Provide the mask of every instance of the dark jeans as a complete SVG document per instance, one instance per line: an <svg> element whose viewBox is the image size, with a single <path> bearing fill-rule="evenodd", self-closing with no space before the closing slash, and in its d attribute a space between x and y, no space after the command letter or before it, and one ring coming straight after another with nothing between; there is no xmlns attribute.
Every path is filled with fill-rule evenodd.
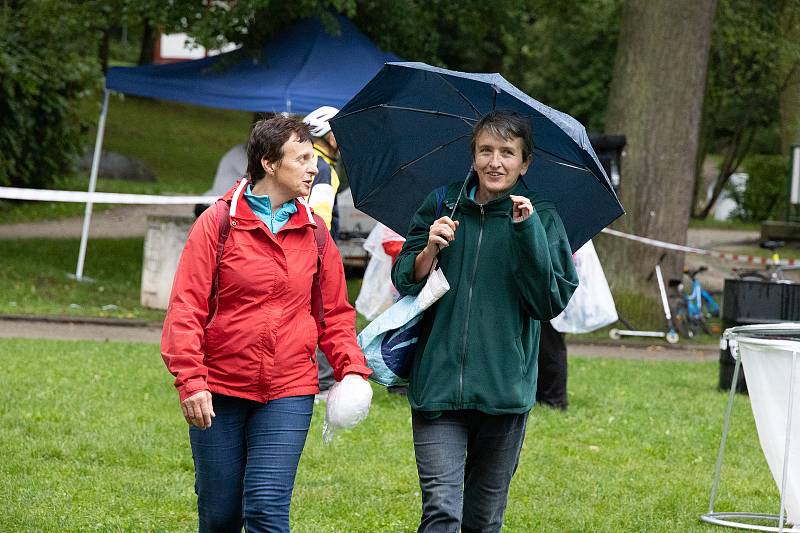
<svg viewBox="0 0 800 533"><path fill-rule="evenodd" d="M271 401L265 404L234 397L213 395L213 407L216 415L209 430L201 430L193 426L189 430L195 469L195 488L198 498L199 532L240 532L243 524L248 532L289 532L289 510L296 471L311 420L313 407L313 396L288 397Z"/></svg>
<svg viewBox="0 0 800 533"><path fill-rule="evenodd" d="M515 415L490 415L472 410L444 411L437 419L428 419L420 412L412 411L413 437L422 498L422 515L418 533L456 533L460 530L465 533L474 532L488 533L501 531L511 479L516 470L525 433L527 413Z"/></svg>
<svg viewBox="0 0 800 533"><path fill-rule="evenodd" d="M566 411L568 406L567 385L567 350L563 333L559 332L552 327L549 321L541 321L541 332L539 348L537 389L536 398L538 403Z"/></svg>

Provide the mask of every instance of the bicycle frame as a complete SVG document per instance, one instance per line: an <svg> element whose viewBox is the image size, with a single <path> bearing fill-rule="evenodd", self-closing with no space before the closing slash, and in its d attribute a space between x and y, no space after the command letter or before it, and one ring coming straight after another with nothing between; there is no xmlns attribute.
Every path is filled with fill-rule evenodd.
<svg viewBox="0 0 800 533"><path fill-rule="evenodd" d="M707 310L708 314L712 316L718 314L720 309L718 304L710 294L702 286L699 280L692 278L691 292L683 294L687 304L687 313L689 318L695 320L700 320L705 318L702 312L704 303Z"/></svg>

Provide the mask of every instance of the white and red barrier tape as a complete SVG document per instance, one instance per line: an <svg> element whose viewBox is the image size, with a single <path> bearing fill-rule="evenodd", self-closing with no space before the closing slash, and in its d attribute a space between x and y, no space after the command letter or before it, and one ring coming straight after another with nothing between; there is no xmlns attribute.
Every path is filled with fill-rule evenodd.
<svg viewBox="0 0 800 533"><path fill-rule="evenodd" d="M125 204L156 205L181 205L210 204L217 200L217 196L171 196L113 193L55 190L6 187L0 187L0 198L7 199L39 201L48 201L78 203L102 203Z"/></svg>
<svg viewBox="0 0 800 533"><path fill-rule="evenodd" d="M703 249L675 244L644 237L629 234L608 228L606 228L601 231L607 234L650 245L659 248L682 252L691 253L713 257L725 260L757 265L772 265L776 264L784 266L792 266L800 263L797 259L780 260L776 263L770 258L759 256L739 254L728 252L723 252Z"/></svg>
<svg viewBox="0 0 800 533"><path fill-rule="evenodd" d="M213 196L173 196L132 194L54 190L7 187L0 187L0 198L21 200L84 203L88 202L99 203L154 205L188 205L213 203L217 198ZM676 244L630 234L611 229L604 228L603 233L660 248L675 251L703 255L725 260L756 265L772 265L776 263L770 258L758 256L708 250ZM800 260L791 259L781 260L776 264L790 266L800 264Z"/></svg>

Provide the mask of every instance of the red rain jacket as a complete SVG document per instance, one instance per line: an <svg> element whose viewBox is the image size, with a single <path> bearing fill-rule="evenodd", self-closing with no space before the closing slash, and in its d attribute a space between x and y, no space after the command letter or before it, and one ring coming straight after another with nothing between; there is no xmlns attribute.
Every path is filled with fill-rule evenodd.
<svg viewBox="0 0 800 533"><path fill-rule="evenodd" d="M319 254L314 232L315 223L310 207L295 199L298 210L276 235L272 234L234 187L222 198L232 203L230 232L226 241L219 268L219 309L208 325L209 299L215 269L219 227L215 209L208 209L200 216L191 229L176 272L162 336L161 353L169 370L174 376L181 401L202 390L264 402L277 398L319 393L316 356L316 344L327 354L337 380L351 372L367 377L371 373L355 337L355 311L349 303L345 278L339 253L330 236L321 261L320 284L324 308L325 328L318 337L317 325L311 311L311 289Z"/></svg>

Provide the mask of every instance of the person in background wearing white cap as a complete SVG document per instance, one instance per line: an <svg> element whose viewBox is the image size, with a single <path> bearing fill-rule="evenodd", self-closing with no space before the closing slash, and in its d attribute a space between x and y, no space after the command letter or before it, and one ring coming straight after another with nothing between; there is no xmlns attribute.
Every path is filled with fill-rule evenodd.
<svg viewBox="0 0 800 533"><path fill-rule="evenodd" d="M330 106L321 106L304 117L303 121L310 126L315 153L318 155L318 166L319 172L314 181L311 193L307 201L312 208L326 223L335 240L338 230L338 215L335 204L335 200L339 185L339 178L335 169L336 161L337 143L328 121L338 113L338 109Z"/></svg>
<svg viewBox="0 0 800 533"><path fill-rule="evenodd" d="M326 223L334 239L338 236L338 214L335 203L336 196L339 186L339 178L335 169L336 161L337 143L328 121L338 113L339 109L329 106L322 106L311 112L303 118L303 122L309 125L315 152L318 157L317 165L318 173L314 180L311 191L307 201L312 208ZM335 382L332 368L323 352L317 350L320 393L317 397L317 401L326 399L328 391Z"/></svg>

